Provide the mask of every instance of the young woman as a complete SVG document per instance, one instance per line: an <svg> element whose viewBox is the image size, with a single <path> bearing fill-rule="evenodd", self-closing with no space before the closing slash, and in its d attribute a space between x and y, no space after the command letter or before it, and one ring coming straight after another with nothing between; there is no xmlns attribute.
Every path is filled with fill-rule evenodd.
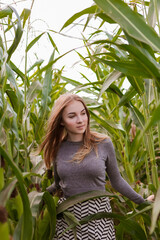
<svg viewBox="0 0 160 240"><path fill-rule="evenodd" d="M137 204L143 203L145 200L131 188L125 180L121 176L119 172L112 142L107 136L91 131L89 123L90 119L89 112L82 98L77 95L68 93L68 94L61 95L55 104L49 120L46 137L41 146L41 150L44 149L44 160L47 168L50 168L53 163L54 169L54 173L55 183L48 188L49 192L53 193L61 189L64 197L59 200L59 203L71 196L89 191L100 190L105 192L106 178L106 172L113 187L119 192ZM115 239L115 233L112 219L104 219L91 221L86 224L76 227L77 240L91 239L98 240L111 240ZM111 208L108 197L101 197L76 204L68 209L68 211L72 212L78 220L79 220L91 214L99 212L111 212ZM56 232L56 237L53 239L61 239L65 240L74 239L74 235L72 230L70 230L61 235L68 226L62 216L61 218L57 219Z"/></svg>

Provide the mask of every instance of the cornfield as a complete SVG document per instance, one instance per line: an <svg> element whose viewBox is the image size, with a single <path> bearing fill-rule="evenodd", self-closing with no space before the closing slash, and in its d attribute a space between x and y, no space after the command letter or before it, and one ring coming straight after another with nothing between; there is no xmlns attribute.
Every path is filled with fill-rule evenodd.
<svg viewBox="0 0 160 240"><path fill-rule="evenodd" d="M85 69L93 73L95 81L81 73L82 82L65 76L64 66L60 69L53 68L54 64L67 54L60 54L52 36L53 31L49 30L44 33L48 38L53 50L46 65L43 60L38 59L29 66L28 59L31 50L41 39L43 32L28 42L29 28L31 9L25 9L19 14L14 7L10 6L0 10L1 27L3 34L0 38L0 234L3 240L29 240L54 239L57 214L67 214L67 208L75 203L103 195L100 191L82 194L70 198L57 207L58 197L50 195L45 189L53 182L55 177L51 174L52 170L46 171L43 160L43 154L36 156L35 151L41 142L45 132L45 125L55 101L59 96L67 91L67 87L70 83L73 92L83 94L91 115L91 129L105 133L110 136L114 144L120 172L124 179L139 193L145 198L150 194L156 194L154 203L146 202L138 206L114 190L111 186L106 175L106 195L110 197L113 213L99 213L78 222L73 216L68 215L70 224L68 228L76 232L76 225L85 223L90 220L108 217L114 219L117 239L135 239L139 240L160 239L160 191L159 184L160 162L160 54L160 20L159 16L160 4L159 0L141 1L101 0L94 0L92 6L75 14L65 22L61 30L63 32L74 24L75 29L78 25L77 20L85 17L82 33L83 39L83 44L86 54L82 54L78 49L73 49ZM23 38L24 30L26 31L25 62L24 72L11 60ZM112 34L107 31L108 26L113 28ZM91 28L98 19L98 27ZM12 41L7 40L9 32L12 37ZM128 81L130 87L124 88L126 81ZM88 37L87 29L91 30Z"/></svg>

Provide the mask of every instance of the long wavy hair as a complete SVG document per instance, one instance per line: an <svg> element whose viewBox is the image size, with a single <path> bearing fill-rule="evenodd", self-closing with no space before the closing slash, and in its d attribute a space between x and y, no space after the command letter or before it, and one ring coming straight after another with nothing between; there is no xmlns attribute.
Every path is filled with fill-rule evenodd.
<svg viewBox="0 0 160 240"><path fill-rule="evenodd" d="M65 107L74 100L79 101L83 104L87 114L88 118L88 123L83 139L83 144L74 156L72 160L74 161L75 160L79 162L83 160L86 155L89 154L92 149L96 150L96 144L104 140L107 136L96 132L90 131L90 115L86 105L82 98L75 94L67 93L66 93L62 95L56 100L49 119L47 125L47 129L46 134L44 140L40 146L39 152L40 151L44 150L44 159L47 169L49 169L55 160L58 151L62 141L66 139L67 139L67 133L64 127L61 123L62 121L62 114Z"/></svg>

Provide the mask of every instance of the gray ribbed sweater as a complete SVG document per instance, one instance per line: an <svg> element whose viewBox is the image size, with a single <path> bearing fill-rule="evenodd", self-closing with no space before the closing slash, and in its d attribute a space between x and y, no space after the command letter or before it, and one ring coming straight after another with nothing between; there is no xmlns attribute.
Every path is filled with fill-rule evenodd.
<svg viewBox="0 0 160 240"><path fill-rule="evenodd" d="M106 139L98 144L98 158L96 155L95 151L93 150L85 157L83 161L79 163L75 162L70 162L75 154L78 150L82 143L83 142L76 142L64 141L61 145L57 155L55 168L54 169L55 183L50 186L47 190L53 193L56 189L61 188L66 198L76 194L82 193L94 190L100 190L105 191L106 179L106 172L108 176L111 183L112 187L125 196L134 202L138 204L143 203L144 199L132 189L130 185L121 177L117 164L114 147L110 139Z"/></svg>

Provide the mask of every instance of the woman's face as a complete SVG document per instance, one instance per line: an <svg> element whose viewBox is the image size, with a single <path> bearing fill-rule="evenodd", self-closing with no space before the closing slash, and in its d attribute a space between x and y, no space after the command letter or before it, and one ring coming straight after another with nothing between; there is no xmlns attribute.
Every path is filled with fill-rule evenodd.
<svg viewBox="0 0 160 240"><path fill-rule="evenodd" d="M83 135L87 127L88 123L88 118L84 105L79 101L73 100L72 102L67 105L63 111L62 116L62 123L61 123L65 128L68 134L68 140L75 141L80 141L83 139Z"/></svg>

